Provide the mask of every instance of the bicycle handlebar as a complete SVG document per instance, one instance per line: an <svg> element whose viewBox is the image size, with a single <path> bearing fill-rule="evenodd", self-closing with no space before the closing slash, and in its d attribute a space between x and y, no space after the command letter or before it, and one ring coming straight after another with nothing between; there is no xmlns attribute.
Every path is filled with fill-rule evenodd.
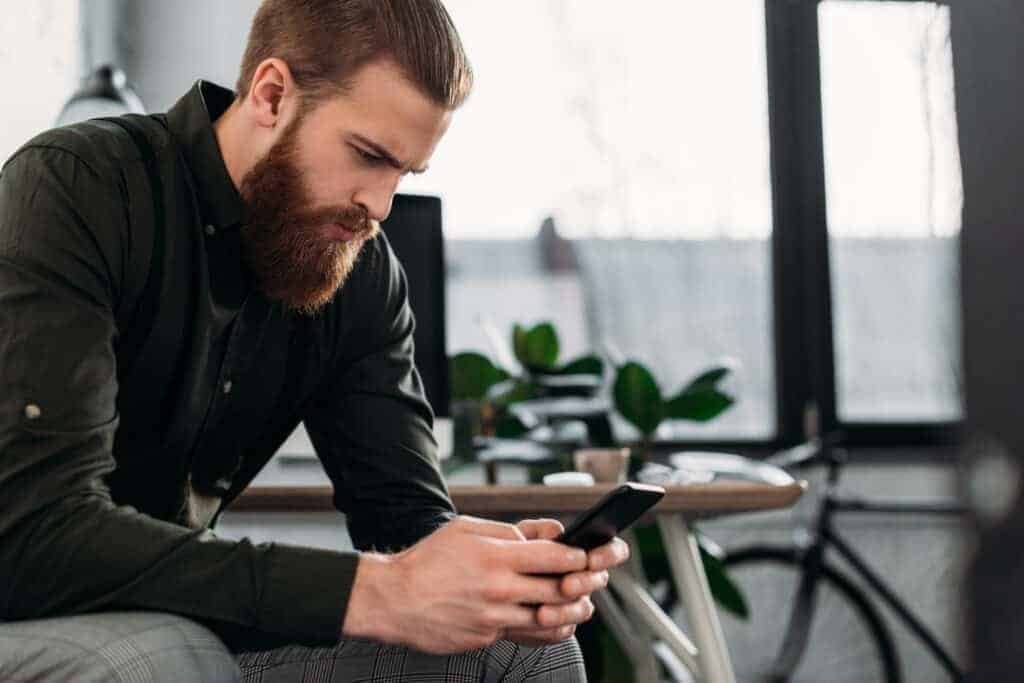
<svg viewBox="0 0 1024 683"><path fill-rule="evenodd" d="M829 433L821 437L816 437L790 448L779 451L765 459L766 463L786 469L795 469L813 466L824 462L833 463L841 459L834 449L843 439L843 433L838 431Z"/></svg>
<svg viewBox="0 0 1024 683"><path fill-rule="evenodd" d="M784 469L792 469L808 465L817 458L821 451L821 445L819 439L813 439L793 447L779 451L768 457L763 461L769 464L780 467Z"/></svg>

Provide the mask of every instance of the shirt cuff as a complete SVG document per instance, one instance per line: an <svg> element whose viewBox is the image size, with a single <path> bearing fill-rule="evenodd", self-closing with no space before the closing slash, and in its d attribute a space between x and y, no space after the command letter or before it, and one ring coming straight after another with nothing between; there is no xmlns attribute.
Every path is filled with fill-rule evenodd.
<svg viewBox="0 0 1024 683"><path fill-rule="evenodd" d="M357 553L347 553L274 543L268 550L264 583L257 617L260 629L268 632L286 634L333 644L340 640L342 626L353 584L359 557Z"/></svg>

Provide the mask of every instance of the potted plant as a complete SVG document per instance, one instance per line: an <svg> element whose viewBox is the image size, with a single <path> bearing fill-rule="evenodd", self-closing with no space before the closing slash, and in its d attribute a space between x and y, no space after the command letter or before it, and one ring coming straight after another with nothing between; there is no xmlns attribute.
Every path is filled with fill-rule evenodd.
<svg viewBox="0 0 1024 683"><path fill-rule="evenodd" d="M734 405L735 399L720 386L737 364L730 360L724 360L697 374L673 395L666 397L650 370L639 362L629 361L618 367L613 386L614 405L618 413L638 430L641 439L633 446L633 462L638 467L652 458L657 430L665 420L685 420L702 423L715 419ZM748 607L742 593L728 575L721 561L723 553L720 547L706 536L696 533L705 570L713 596L720 606L741 618L748 618ZM644 563L651 575L651 581L668 577L668 565L660 537L653 528L638 530Z"/></svg>
<svg viewBox="0 0 1024 683"><path fill-rule="evenodd" d="M480 416L474 432L512 438L526 436L538 423L522 405L532 399L546 397L594 397L602 386L605 364L599 355L587 354L563 364L558 363L560 347L556 330L550 322L544 322L529 328L516 324L512 331L512 349L521 368L518 372L500 366L478 351L461 353L451 358L450 365L453 403ZM734 369L735 363L723 361L699 373L673 395L666 398L650 370L636 361L629 361L618 367L612 385L612 404L605 413L587 422L590 443L597 446L630 445L637 467L651 458L658 428L665 420L678 419L704 423L717 418L736 402L720 385ZM744 596L725 571L720 547L703 534L696 533L701 558L713 597L721 607L742 618L747 618L748 608ZM670 568L657 527L649 526L635 528L641 559L648 579L653 583L670 578ZM609 418L611 407L638 431L640 438L634 444L617 444ZM602 641L605 659L627 661L610 653L619 651L606 629L600 627L591 637Z"/></svg>
<svg viewBox="0 0 1024 683"><path fill-rule="evenodd" d="M727 360L718 363L698 374L673 395L666 397L650 370L638 361L628 361L618 368L613 386L614 405L619 414L638 430L641 436L634 449L640 461L649 460L655 443L654 439L659 426L666 420L684 420L705 423L714 419L726 411L735 403L735 399L719 386L733 370L734 362Z"/></svg>
<svg viewBox="0 0 1024 683"><path fill-rule="evenodd" d="M511 334L511 345L519 368L504 368L482 353L474 351L459 353L450 359L451 395L454 413L462 419L461 439L475 434L513 438L522 436L540 423L528 410L516 409L516 405L528 400L540 398L590 397L602 386L605 364L602 358L593 354L586 354L564 363L559 363L560 345L556 329L551 322L542 322L530 327L514 324Z"/></svg>

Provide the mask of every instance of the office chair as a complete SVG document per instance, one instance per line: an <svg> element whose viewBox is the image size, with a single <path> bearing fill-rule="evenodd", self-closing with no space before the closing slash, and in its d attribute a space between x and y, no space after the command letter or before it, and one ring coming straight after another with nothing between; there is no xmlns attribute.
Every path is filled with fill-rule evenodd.
<svg viewBox="0 0 1024 683"><path fill-rule="evenodd" d="M410 304L416 320L414 336L416 365L420 372L428 399L438 417L450 417L449 369L446 346L446 313L445 266L442 230L442 213L441 200L436 197L400 194L395 196L390 216L381 226L405 270L408 280Z"/></svg>

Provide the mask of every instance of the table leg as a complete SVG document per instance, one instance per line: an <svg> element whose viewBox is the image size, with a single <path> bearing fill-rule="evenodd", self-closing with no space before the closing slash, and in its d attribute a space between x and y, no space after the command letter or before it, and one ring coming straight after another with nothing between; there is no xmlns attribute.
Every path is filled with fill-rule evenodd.
<svg viewBox="0 0 1024 683"><path fill-rule="evenodd" d="M687 669L697 677L700 673L700 664L698 660L698 649L661 608L646 589L633 578L625 568L621 567L611 570L610 584L626 608L628 614L633 618L634 628L645 628L653 637L646 639L649 650L658 639L668 648L667 653L678 665Z"/></svg>
<svg viewBox="0 0 1024 683"><path fill-rule="evenodd" d="M699 666L703 680L709 683L736 683L721 627L700 556L696 539L691 533L682 515L675 513L662 513L657 517L676 588L689 617L698 654Z"/></svg>
<svg viewBox="0 0 1024 683"><path fill-rule="evenodd" d="M647 633L637 634L638 628L627 615L608 589L592 593L592 599L605 624L627 655L632 665L636 683L660 683L660 673L654 653L650 646L651 636Z"/></svg>
<svg viewBox="0 0 1024 683"><path fill-rule="evenodd" d="M620 535L632 548L629 563L611 570L610 585L615 591L599 591L593 595L597 607L609 628L628 655L635 669L637 681L659 680L658 658L666 666L675 680L692 682L698 669L696 647L660 608L649 592L650 588L642 562L639 544L634 531L626 530Z"/></svg>

